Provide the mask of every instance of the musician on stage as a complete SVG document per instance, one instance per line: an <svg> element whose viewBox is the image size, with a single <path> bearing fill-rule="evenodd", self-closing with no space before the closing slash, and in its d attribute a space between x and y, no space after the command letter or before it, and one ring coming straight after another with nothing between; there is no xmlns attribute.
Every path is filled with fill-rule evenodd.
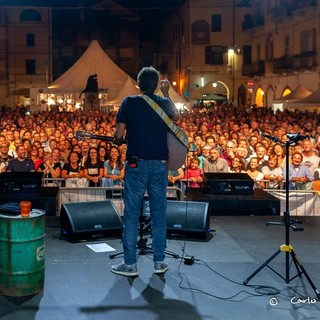
<svg viewBox="0 0 320 320"><path fill-rule="evenodd" d="M152 228L152 247L155 274L163 274L170 268L165 261L166 235L166 207L167 203L166 192L168 181L168 175L167 164L168 156L167 133L168 128L162 119L141 96L129 96L124 99L118 112L116 130L114 136L116 141L121 141L126 135L127 143L127 161L125 170L124 193L124 230L123 237L124 261L110 268L113 273L126 276L138 276L136 255L139 217L145 193L147 191L149 199ZM170 81L166 80L159 81L159 72L152 67L145 67L139 73L137 79L141 93L147 96L157 103L166 114L174 121L178 120L179 113L169 96ZM158 84L164 97L159 96L154 94Z"/></svg>

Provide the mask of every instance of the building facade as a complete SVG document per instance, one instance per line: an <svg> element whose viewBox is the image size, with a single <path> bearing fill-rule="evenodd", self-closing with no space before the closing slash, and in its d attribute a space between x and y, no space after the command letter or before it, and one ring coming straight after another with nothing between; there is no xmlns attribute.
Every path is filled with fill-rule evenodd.
<svg viewBox="0 0 320 320"><path fill-rule="evenodd" d="M102 1L95 5L74 6L71 2L63 6L55 6L53 1L51 6L27 6L28 0L25 6L11 5L9 0L8 5L0 7L0 106L14 107L18 105L32 105L37 103L32 93L36 90L42 92L49 84L60 76L74 64L88 47L92 40L97 40L113 61L129 75L136 75L138 68L139 57L138 16L130 11L115 4L110 1Z"/></svg>
<svg viewBox="0 0 320 320"><path fill-rule="evenodd" d="M213 1L199 0L188 0L163 24L162 55L155 61L171 81L175 81L178 92L193 101L209 94L215 94L223 96L237 105L271 106L273 100L291 91L301 84L313 91L319 88L319 3L315 0L217 0Z"/></svg>

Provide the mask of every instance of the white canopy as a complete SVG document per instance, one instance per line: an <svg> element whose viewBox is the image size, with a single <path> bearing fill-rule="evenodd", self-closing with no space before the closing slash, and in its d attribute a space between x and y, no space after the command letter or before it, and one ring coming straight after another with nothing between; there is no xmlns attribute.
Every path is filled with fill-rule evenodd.
<svg viewBox="0 0 320 320"><path fill-rule="evenodd" d="M93 40L87 49L71 68L66 71L63 75L50 84L49 89L56 89L53 91L77 91L81 92L86 86L87 80L90 75L97 74L98 84L98 88L106 90L111 94L116 93L122 88L127 80L128 76L121 68L117 66L100 46L97 40Z"/></svg>
<svg viewBox="0 0 320 320"><path fill-rule="evenodd" d="M124 98L128 96L135 95L136 95L140 93L137 82L133 80L129 75L127 78L127 80L122 88L118 93L114 99L110 101L108 101L108 104L116 106L119 106Z"/></svg>
<svg viewBox="0 0 320 320"><path fill-rule="evenodd" d="M172 101L177 105L177 104L181 104L181 105L186 107L189 108L189 102L187 101L175 91L173 87L170 85L169 91L169 95ZM155 93L156 94L162 96L162 94L160 88L158 88Z"/></svg>
<svg viewBox="0 0 320 320"><path fill-rule="evenodd" d="M282 97L277 98L273 100L272 104L272 108L275 113L278 110L282 111L285 109L287 109L290 103L300 100L307 97L312 94L312 91L308 89L301 85L297 86L292 92Z"/></svg>
<svg viewBox="0 0 320 320"><path fill-rule="evenodd" d="M302 111L307 110L312 112L314 111L318 113L320 112L320 89L318 89L311 94L303 99L293 102L287 104L286 108L290 110L300 110Z"/></svg>

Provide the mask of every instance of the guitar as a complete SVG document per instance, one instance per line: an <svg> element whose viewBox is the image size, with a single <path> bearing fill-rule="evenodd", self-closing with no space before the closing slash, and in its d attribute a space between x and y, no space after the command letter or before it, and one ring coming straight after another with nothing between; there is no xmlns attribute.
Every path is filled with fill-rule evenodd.
<svg viewBox="0 0 320 320"><path fill-rule="evenodd" d="M169 151L168 166L168 170L175 170L179 168L184 164L186 156L188 150L186 148L176 137L172 132L168 131L167 136L168 147ZM75 134L76 139L80 140L91 139L104 140L102 141L114 142L114 137L111 136L97 135L87 131L78 130ZM185 132L179 128L182 135L186 136ZM122 142L125 143L125 141Z"/></svg>

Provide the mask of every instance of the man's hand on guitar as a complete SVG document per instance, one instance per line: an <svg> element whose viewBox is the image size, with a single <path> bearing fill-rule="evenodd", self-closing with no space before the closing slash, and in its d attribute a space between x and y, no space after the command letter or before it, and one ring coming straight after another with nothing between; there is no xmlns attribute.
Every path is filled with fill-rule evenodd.
<svg viewBox="0 0 320 320"><path fill-rule="evenodd" d="M114 145L118 145L119 146L123 144L125 144L125 139L124 138L118 139L114 138L113 143Z"/></svg>

